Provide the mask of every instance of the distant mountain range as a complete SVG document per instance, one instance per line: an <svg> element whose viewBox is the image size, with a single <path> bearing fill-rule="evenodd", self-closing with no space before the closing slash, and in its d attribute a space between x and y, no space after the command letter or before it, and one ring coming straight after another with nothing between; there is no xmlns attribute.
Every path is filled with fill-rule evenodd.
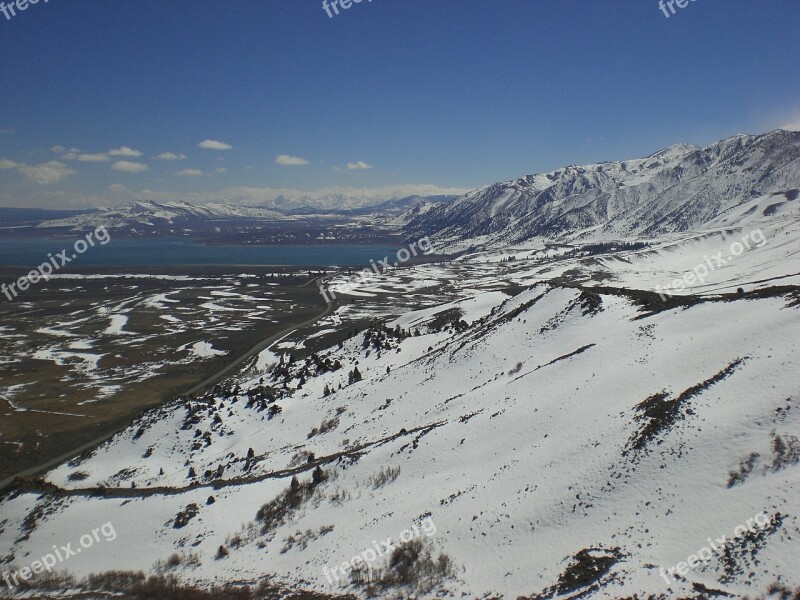
<svg viewBox="0 0 800 600"><path fill-rule="evenodd" d="M457 196L432 195L416 195L387 197L365 192L363 193L331 193L317 196L313 195L295 196L281 195L272 200L264 201L258 205L282 211L315 211L320 212L357 211L367 211L389 207L394 205L407 207L419 199L437 201L455 198Z"/></svg>
<svg viewBox="0 0 800 600"><path fill-rule="evenodd" d="M243 243L279 243L304 239L347 239L353 242L375 240L375 234L403 235L410 240L429 235L443 251L456 252L474 248L497 248L529 241L602 241L652 237L667 233L695 230L757 198L786 193L800 188L800 132L778 130L762 135L738 135L702 148L685 144L674 145L644 158L564 168L495 184L458 196L413 196L393 198L365 207L365 199L332 195L305 205L299 199L278 199L270 205L250 206L223 202L195 205L184 202L161 203L152 201L135 202L116 208L68 212L0 209L0 228L8 233L64 233L102 226L128 236L199 236ZM348 228L359 231L355 236L342 235Z"/></svg>
<svg viewBox="0 0 800 600"><path fill-rule="evenodd" d="M408 212L405 231L408 237L432 236L437 239L440 247L456 250L472 246L494 248L536 239L565 241L580 240L603 240L649 236L701 228L704 224L752 199L800 187L800 132L778 130L762 135L738 135L703 148L683 144L672 146L645 158L580 166L569 166L552 172L528 176L479 189L437 206L418 206Z"/></svg>
<svg viewBox="0 0 800 600"><path fill-rule="evenodd" d="M119 207L79 211L60 211L33 209L0 209L0 231L9 234L63 234L97 228L101 226L125 236L201 236L207 239L218 237L230 242L239 234L246 243L267 243L296 240L298 229L305 236L331 238L330 227L350 226L364 230L371 226L382 232L389 230L397 232L405 221L395 222L402 214L420 205L431 206L453 199L455 196L415 196L392 198L375 205L344 209L307 206L288 208L253 206L222 202L197 205L185 202L157 202L149 200L129 203ZM269 230L269 237L259 240L252 238L253 231ZM293 230L293 235L281 237L280 231ZM373 237L363 233L358 239L368 240Z"/></svg>

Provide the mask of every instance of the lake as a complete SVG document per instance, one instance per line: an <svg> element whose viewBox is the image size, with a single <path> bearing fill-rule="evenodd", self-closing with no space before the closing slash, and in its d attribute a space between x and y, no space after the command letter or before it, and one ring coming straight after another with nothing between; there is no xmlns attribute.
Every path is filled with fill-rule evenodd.
<svg viewBox="0 0 800 600"><path fill-rule="evenodd" d="M382 245L301 245L269 246L211 246L187 240L139 239L113 239L104 246L96 243L69 263L63 268L107 267L154 267L210 265L293 266L356 266L367 265L371 259L377 261L397 252L398 247ZM5 266L32 268L48 261L48 252L54 256L63 250L67 250L67 258L75 254L73 245L78 239L30 237L0 237L0 265Z"/></svg>

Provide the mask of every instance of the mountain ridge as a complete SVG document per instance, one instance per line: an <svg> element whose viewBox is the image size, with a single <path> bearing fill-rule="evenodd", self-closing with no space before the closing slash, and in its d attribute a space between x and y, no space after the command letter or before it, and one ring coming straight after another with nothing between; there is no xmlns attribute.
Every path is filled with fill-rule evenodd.
<svg viewBox="0 0 800 600"><path fill-rule="evenodd" d="M800 187L800 133L780 129L761 135L737 135L702 148L685 144L674 145L642 158L567 167L489 185L419 214L409 214L405 230L408 237L430 236L454 252L473 246L491 248L533 240L566 241L593 241L658 235L696 229L731 208L753 198Z"/></svg>

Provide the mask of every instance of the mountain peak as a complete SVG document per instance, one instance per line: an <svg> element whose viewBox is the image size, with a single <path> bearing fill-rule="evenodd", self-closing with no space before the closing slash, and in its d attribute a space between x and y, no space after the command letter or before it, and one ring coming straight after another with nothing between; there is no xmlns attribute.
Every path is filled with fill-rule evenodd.
<svg viewBox="0 0 800 600"><path fill-rule="evenodd" d="M693 144L681 143L676 143L665 148L647 157L648 158L665 158L681 156L701 149L701 148Z"/></svg>

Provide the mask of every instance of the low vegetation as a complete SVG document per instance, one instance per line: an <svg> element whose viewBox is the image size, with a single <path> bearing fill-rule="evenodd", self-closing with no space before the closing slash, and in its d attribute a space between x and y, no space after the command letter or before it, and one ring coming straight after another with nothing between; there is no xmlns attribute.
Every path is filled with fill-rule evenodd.
<svg viewBox="0 0 800 600"><path fill-rule="evenodd" d="M21 596L37 600L55 600L81 598L90 598L94 600L116 600L120 598L127 600L274 600L278 598L289 600L357 600L351 595L334 595L298 590L290 590L265 581L255 586L230 585L201 588L183 584L173 575L146 575L142 572L111 571L105 573L91 575L79 581L67 574L42 574L22 583L16 590L8 594L3 586L0 590L0 598L17 598Z"/></svg>
<svg viewBox="0 0 800 600"><path fill-rule="evenodd" d="M368 482L375 491L394 481L399 477L401 470L399 466L394 468L390 467L384 467L377 473L369 478Z"/></svg>
<svg viewBox="0 0 800 600"><path fill-rule="evenodd" d="M775 582L769 586L766 595L757 596L751 600L799 600L800 600L800 587L796 587L794 590L779 582ZM750 596L745 596L742 600L750 600Z"/></svg>
<svg viewBox="0 0 800 600"><path fill-rule="evenodd" d="M649 444L672 429L678 421L685 419L687 415L691 415L695 413L689 405L689 401L709 388L732 375L745 359L737 359L708 379L687 389L674 399L668 399L669 393L664 391L651 396L635 406L637 414L634 419L642 424L639 430L632 435L623 454L626 455L630 452L636 453L645 451Z"/></svg>
<svg viewBox="0 0 800 600"><path fill-rule="evenodd" d="M771 462L765 463L761 469L762 473L776 472L800 463L800 440L796 436L788 435L783 436L773 433L771 448L772 452ZM727 486L729 488L744 483L755 470L759 462L763 462L762 457L759 453L754 452L740 462L738 470L729 471ZM770 456L764 459L769 460Z"/></svg>
<svg viewBox="0 0 800 600"><path fill-rule="evenodd" d="M754 452L750 454L748 458L743 460L740 462L738 471L730 471L728 480L727 487L730 488L745 481L754 469L760 456L759 454Z"/></svg>
<svg viewBox="0 0 800 600"><path fill-rule="evenodd" d="M318 486L327 479L327 474L318 466L314 471L311 481L301 482L297 477L293 477L289 488L272 500L263 505L257 513L256 519L261 525L261 534L267 534L289 520L292 514L313 496Z"/></svg>
<svg viewBox="0 0 800 600"><path fill-rule="evenodd" d="M331 431L335 430L339 425L340 421L338 417L334 417L323 420L319 427L315 427L311 430L307 436L307 440L318 435L322 435Z"/></svg>
<svg viewBox="0 0 800 600"><path fill-rule="evenodd" d="M190 552L186 554L176 553L171 554L166 560L158 560L154 565L153 570L158 575L165 575L169 572L175 570L179 567L190 568L195 568L201 565L200 555Z"/></svg>
<svg viewBox="0 0 800 600"><path fill-rule="evenodd" d="M560 574L557 583L540 593L527 597L521 597L517 600L543 600L563 596L574 598L592 597L600 591L611 579L610 574L612 568L622 557L619 548L606 549L602 548L586 548L576 553L571 559L565 570Z"/></svg>
<svg viewBox="0 0 800 600"><path fill-rule="evenodd" d="M419 594L430 593L450 578L454 577L455 572L452 560L444 553L435 556L432 542L426 538L418 538L401 544L394 548L388 559L388 564L382 568L372 568L364 566L351 572L351 583L363 589L369 596L383 596L390 589L400 589Z"/></svg>

